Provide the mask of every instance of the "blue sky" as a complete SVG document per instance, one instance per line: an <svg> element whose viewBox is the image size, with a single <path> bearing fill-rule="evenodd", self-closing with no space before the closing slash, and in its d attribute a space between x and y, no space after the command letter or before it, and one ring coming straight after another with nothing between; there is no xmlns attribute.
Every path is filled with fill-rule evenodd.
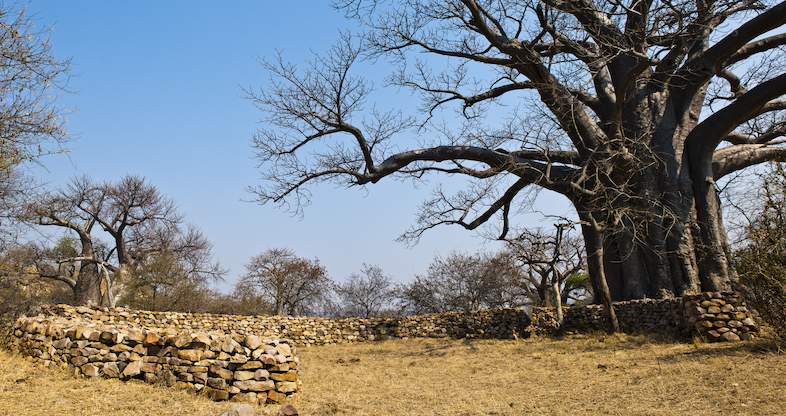
<svg viewBox="0 0 786 416"><path fill-rule="evenodd" d="M258 62L279 49L292 62L303 62L311 51L326 50L342 30L351 29L351 23L329 7L328 1L294 0L285 2L257 1L210 2L206 1L143 1L129 2L30 0L26 7L40 25L48 27L55 54L72 60L71 78L58 103L67 110L67 127L73 139L67 156L46 158L45 168L33 172L49 186L58 186L74 176L86 174L98 180L112 180L126 174L143 175L175 201L188 220L202 229L214 244L217 259L230 270L224 289L241 273L248 258L270 247L287 247L306 257L318 257L337 281L360 268L362 262L378 264L397 280L405 281L426 268L433 256L456 250L494 249L495 245L472 233L456 228L440 228L426 235L418 245L410 248L394 239L413 222L418 203L428 195L429 185L414 190L410 184L392 181L377 184L364 192L325 185L313 188L313 201L301 219L270 206L243 202L252 198L245 188L260 182L249 142L263 115L245 98L242 88L263 86L267 79ZM570 212L564 201L547 194L537 208L561 215ZM404 105L415 100L409 96L386 91L376 97L391 105Z"/></svg>

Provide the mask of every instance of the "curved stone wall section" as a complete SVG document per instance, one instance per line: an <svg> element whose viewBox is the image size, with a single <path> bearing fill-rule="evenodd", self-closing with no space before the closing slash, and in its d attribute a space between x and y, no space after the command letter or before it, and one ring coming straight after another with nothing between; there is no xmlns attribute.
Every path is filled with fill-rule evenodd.
<svg viewBox="0 0 786 416"><path fill-rule="evenodd" d="M176 387L203 394L215 400L232 400L263 404L283 402L292 397L299 389L298 369L299 361L294 348L287 339L269 339L250 334L246 335L201 332L191 333L172 329L158 330L135 328L115 322L46 316L17 319L8 347L11 351L30 357L43 363L71 369L75 375L131 380L136 379L149 383Z"/></svg>
<svg viewBox="0 0 786 416"><path fill-rule="evenodd" d="M753 313L747 306L740 295L736 293L704 293L697 296L686 298L685 305L687 324L698 334L705 339L711 341L731 341L750 340L758 330Z"/></svg>

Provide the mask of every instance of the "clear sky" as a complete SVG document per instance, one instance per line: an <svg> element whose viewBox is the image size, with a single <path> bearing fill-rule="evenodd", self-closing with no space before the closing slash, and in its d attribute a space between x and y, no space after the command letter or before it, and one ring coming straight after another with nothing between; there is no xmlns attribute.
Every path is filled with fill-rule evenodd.
<svg viewBox="0 0 786 416"><path fill-rule="evenodd" d="M202 229L214 244L216 257L230 271L224 288L233 282L250 256L272 247L287 247L306 257L317 257L326 265L332 277L340 281L364 262L378 264L396 279L404 282L425 269L433 256L459 250L493 249L495 245L472 233L458 228L440 228L426 235L418 245L410 248L394 239L412 223L419 202L429 195L429 185L414 190L410 184L391 181L370 187L367 193L325 185L313 188L313 201L301 219L273 207L244 202L253 198L245 188L260 182L250 142L262 116L244 96L242 88L263 86L267 79L257 62L280 49L291 62L307 60L310 52L328 49L342 29L352 29L349 22L329 7L329 1L300 0L280 1L137 1L133 2L30 0L26 6L39 24L48 28L56 56L72 59L72 77L59 103L68 110L67 127L73 139L68 156L45 159L46 170L34 173L51 186L58 186L76 175L86 174L97 180L112 180L127 174L143 175L175 201L187 220ZM560 214L569 213L566 203L553 195L542 197L537 208ZM412 97L382 96L386 102L401 105Z"/></svg>

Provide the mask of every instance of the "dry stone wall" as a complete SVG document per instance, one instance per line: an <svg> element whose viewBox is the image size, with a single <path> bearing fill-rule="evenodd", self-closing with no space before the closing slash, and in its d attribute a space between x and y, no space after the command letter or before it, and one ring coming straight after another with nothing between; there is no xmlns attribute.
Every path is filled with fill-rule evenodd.
<svg viewBox="0 0 786 416"><path fill-rule="evenodd" d="M206 395L215 400L230 400L263 404L285 402L297 393L301 384L298 378L299 361L293 345L286 339L261 338L255 335L244 335L215 332L188 332L171 329L144 329L107 321L78 319L59 316L40 315L35 317L17 319L8 347L13 352L28 356L45 364L68 368L79 376L112 378L124 380L140 380L149 383L175 387Z"/></svg>
<svg viewBox="0 0 786 416"><path fill-rule="evenodd" d="M265 337L286 338L301 346L370 341L398 338L418 337L433 338L508 339L527 336L530 326L530 319L527 310L518 308L486 310L473 313L452 312L393 318L357 318L333 319L313 317L259 316L242 316L194 313L138 311L124 308L100 309L62 305L46 306L43 313L67 318L126 325L144 329L168 328L183 331L216 331L246 335L251 334Z"/></svg>
<svg viewBox="0 0 786 416"><path fill-rule="evenodd" d="M563 325L558 328L554 309L548 308L487 310L475 313L448 313L392 318L363 319L359 318L333 319L306 317L243 316L140 311L122 308L112 309L51 305L43 308L42 315L21 318L16 321L6 345L13 351L48 364L70 368L76 375L134 380L179 387L206 395L216 400L231 400L258 403L276 403L286 401L300 390L298 375L300 364L294 346L373 341L394 338L422 337L435 338L484 338L505 339L571 332L603 331L609 326L603 307L595 305L565 308ZM709 341L735 341L751 339L757 330L753 314L738 294L715 292L669 299L648 299L614 303L622 331L630 333L657 333L678 337L700 336Z"/></svg>
<svg viewBox="0 0 786 416"><path fill-rule="evenodd" d="M686 298L685 303L686 318L687 326L691 328L699 335L708 341L731 341L750 340L758 330L754 314L747 306L738 293L703 293L703 294Z"/></svg>
<svg viewBox="0 0 786 416"><path fill-rule="evenodd" d="M733 292L709 292L677 298L633 300L613 303L622 332L629 333L659 334L679 338L689 338L697 335L708 342L750 340L758 330L753 311L749 310L741 296ZM586 306L565 308L563 325L558 329L554 308L533 308L531 315L533 324L529 332L539 335L552 335L558 332L583 332L602 331L609 327L608 319L602 305L588 305Z"/></svg>

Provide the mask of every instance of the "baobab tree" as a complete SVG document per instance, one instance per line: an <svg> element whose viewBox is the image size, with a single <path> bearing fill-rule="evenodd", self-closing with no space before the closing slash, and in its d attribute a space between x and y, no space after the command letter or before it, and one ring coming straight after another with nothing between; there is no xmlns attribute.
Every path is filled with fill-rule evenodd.
<svg viewBox="0 0 786 416"><path fill-rule="evenodd" d="M223 273L220 267L210 261L211 246L205 237L193 228L183 229L182 218L175 208L175 204L142 177L127 176L115 182L97 183L85 177L75 179L66 187L58 191L44 194L28 204L21 217L26 222L39 226L63 230L74 236L76 242L73 255L39 258L32 265L37 276L66 283L73 291L75 304L95 303L112 307L121 295L120 285L133 282L137 286L152 282L146 275L156 268L162 273L174 273L166 281L177 278L202 280L220 277ZM101 232L109 238L100 239Z"/></svg>
<svg viewBox="0 0 786 416"><path fill-rule="evenodd" d="M511 216L530 190L545 189L560 194L571 202L581 223L588 256L588 270L600 300L658 297L729 288L734 277L715 183L726 175L769 160L786 159L784 114L786 109L785 33L786 3L746 0L594 0L410 0L404 1L342 0L337 6L364 29L357 37L346 35L327 54L315 57L307 68L299 68L280 57L265 65L271 76L270 86L250 94L266 116L266 126L254 139L265 182L254 189L260 202L280 204L298 210L309 199L309 184L328 181L348 186L372 185L392 176L422 180L432 175L460 176L471 180L470 188L450 196L441 191L425 204L410 238L443 223L472 229L498 220L505 238ZM367 63L394 67L389 83L422 94L421 114L412 116L404 108L384 112L371 105L371 84L358 76L352 66L365 58Z"/></svg>

